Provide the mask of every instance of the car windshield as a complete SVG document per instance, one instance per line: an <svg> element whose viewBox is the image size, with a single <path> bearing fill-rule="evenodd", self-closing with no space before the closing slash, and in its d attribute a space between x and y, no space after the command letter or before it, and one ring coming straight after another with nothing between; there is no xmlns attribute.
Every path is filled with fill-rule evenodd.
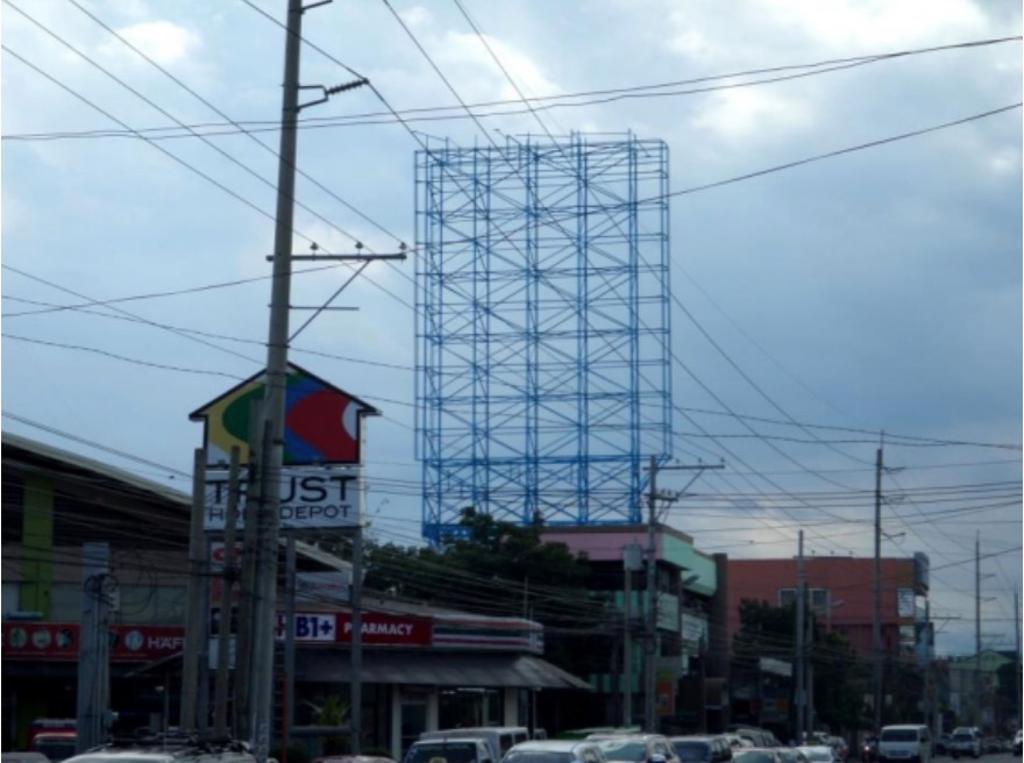
<svg viewBox="0 0 1024 763"><path fill-rule="evenodd" d="M647 755L646 745L642 742L625 742L609 741L602 744L602 749L609 760L614 761L626 761L630 763L638 763L645 760Z"/></svg>
<svg viewBox="0 0 1024 763"><path fill-rule="evenodd" d="M973 741L973 735L969 733L957 733L952 737L956 741Z"/></svg>
<svg viewBox="0 0 1024 763"><path fill-rule="evenodd" d="M680 760L685 762L708 761L711 759L711 748L709 744L705 742L689 741L680 741L671 743L673 748Z"/></svg>
<svg viewBox="0 0 1024 763"><path fill-rule="evenodd" d="M503 763L570 763L573 759L572 753L567 752L562 752L539 750L517 751L512 749L503 759Z"/></svg>
<svg viewBox="0 0 1024 763"><path fill-rule="evenodd" d="M404 763L473 763L476 759L476 745L467 743L450 743L444 744L417 745L410 751Z"/></svg>
<svg viewBox="0 0 1024 763"><path fill-rule="evenodd" d="M918 740L918 732L913 729L883 729L881 736L881 741L886 742L913 742Z"/></svg>
<svg viewBox="0 0 1024 763"><path fill-rule="evenodd" d="M774 763L774 756L770 753L764 751L754 750L741 750L733 754L733 763Z"/></svg>

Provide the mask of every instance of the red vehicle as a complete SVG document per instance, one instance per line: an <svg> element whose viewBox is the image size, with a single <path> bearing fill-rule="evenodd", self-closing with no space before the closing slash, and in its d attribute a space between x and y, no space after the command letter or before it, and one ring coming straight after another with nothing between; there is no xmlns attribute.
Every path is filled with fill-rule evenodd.
<svg viewBox="0 0 1024 763"><path fill-rule="evenodd" d="M29 750L44 754L53 763L58 763L75 755L77 739L75 720L71 719L35 719L30 727L29 738Z"/></svg>

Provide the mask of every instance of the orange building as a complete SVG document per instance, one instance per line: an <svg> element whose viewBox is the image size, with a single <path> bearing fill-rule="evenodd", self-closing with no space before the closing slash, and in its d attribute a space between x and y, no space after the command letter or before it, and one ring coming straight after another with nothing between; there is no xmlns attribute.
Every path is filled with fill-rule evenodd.
<svg viewBox="0 0 1024 763"><path fill-rule="evenodd" d="M869 657L872 652L874 568L873 558L831 557L805 557L806 580L811 607L823 627L843 633L857 653ZM881 563L881 624L884 649L889 654L910 654L923 647L919 642L928 590L929 559L925 554L919 553L907 558L882 558ZM796 558L776 559L733 559L729 558L726 584L727 628L730 642L740 627L740 602L746 599L762 601L777 606L792 602L797 584L797 562Z"/></svg>

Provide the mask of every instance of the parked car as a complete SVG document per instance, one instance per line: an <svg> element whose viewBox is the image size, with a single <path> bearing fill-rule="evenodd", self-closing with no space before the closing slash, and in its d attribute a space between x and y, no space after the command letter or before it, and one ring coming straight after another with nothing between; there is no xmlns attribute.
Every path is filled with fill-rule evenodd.
<svg viewBox="0 0 1024 763"><path fill-rule="evenodd" d="M455 729L446 729L422 733L418 739L423 740L473 738L484 739L491 748L493 761L500 761L509 750L515 745L529 740L529 730L525 727L466 727Z"/></svg>
<svg viewBox="0 0 1024 763"><path fill-rule="evenodd" d="M754 745L748 740L734 733L728 733L723 736L729 743L734 752L738 749L753 747Z"/></svg>
<svg viewBox="0 0 1024 763"><path fill-rule="evenodd" d="M182 736L164 734L142 739L134 739L129 742L104 745L67 759L71 763L209 763L215 759L218 763L256 763L256 759L242 743L232 742L219 745L209 742L200 746L192 739Z"/></svg>
<svg viewBox="0 0 1024 763"><path fill-rule="evenodd" d="M335 755L331 756L324 756L313 759L313 763L396 763L391 759L386 757L363 755Z"/></svg>
<svg viewBox="0 0 1024 763"><path fill-rule="evenodd" d="M595 735L591 741L598 741L604 754L609 761L621 761L625 763L646 763L660 759L667 763L681 763L667 738L660 735L650 734L619 736L610 738L605 735Z"/></svg>
<svg viewBox="0 0 1024 763"><path fill-rule="evenodd" d="M2 763L50 763L49 759L41 753L32 751L14 751L2 753Z"/></svg>
<svg viewBox="0 0 1024 763"><path fill-rule="evenodd" d="M738 750L734 752L733 763L786 763L781 752L778 748L764 748L752 747Z"/></svg>
<svg viewBox="0 0 1024 763"><path fill-rule="evenodd" d="M946 755L950 754L952 737L950 734L941 734L933 740L933 755Z"/></svg>
<svg viewBox="0 0 1024 763"><path fill-rule="evenodd" d="M1017 755L1022 755L1022 746L1024 746L1024 733L1022 730L1018 730L1015 735L1012 746L1013 753Z"/></svg>
<svg viewBox="0 0 1024 763"><path fill-rule="evenodd" d="M930 763L931 757L931 741L930 732L927 726L914 724L884 726L879 737L878 754L879 763L904 760L919 763Z"/></svg>
<svg viewBox="0 0 1024 763"><path fill-rule="evenodd" d="M720 763L731 761L733 756L732 747L728 740L722 736L698 736L692 735L675 737L669 739L674 751L682 763Z"/></svg>
<svg viewBox="0 0 1024 763"><path fill-rule="evenodd" d="M975 758L981 757L982 751L981 737L976 729L969 727L959 727L954 730L950 745L950 750L951 754L954 759L958 758L962 755L969 755Z"/></svg>
<svg viewBox="0 0 1024 763"><path fill-rule="evenodd" d="M835 753L831 747L826 745L812 745L808 746L799 746L794 748L804 756L809 763L838 763Z"/></svg>
<svg viewBox="0 0 1024 763"><path fill-rule="evenodd" d="M780 753L783 763L809 763L805 755L797 747L780 747L776 750Z"/></svg>
<svg viewBox="0 0 1024 763"><path fill-rule="evenodd" d="M643 729L639 726L619 727L592 727L568 730L559 733L558 738L564 740L583 740L596 735L616 736L617 735L633 735L642 733Z"/></svg>
<svg viewBox="0 0 1024 763"><path fill-rule="evenodd" d="M403 759L403 763L431 763L437 759L447 763L500 763L493 755L492 747L487 739L474 737L446 737L439 739L419 740L413 743Z"/></svg>
<svg viewBox="0 0 1024 763"><path fill-rule="evenodd" d="M42 731L33 735L30 745L32 751L43 754L51 763L59 763L75 755L77 743L77 733L73 730L66 730L62 731Z"/></svg>
<svg viewBox="0 0 1024 763"><path fill-rule="evenodd" d="M593 742L570 740L539 740L519 743L510 749L503 759L501 763L607 763L607 759L598 744Z"/></svg>

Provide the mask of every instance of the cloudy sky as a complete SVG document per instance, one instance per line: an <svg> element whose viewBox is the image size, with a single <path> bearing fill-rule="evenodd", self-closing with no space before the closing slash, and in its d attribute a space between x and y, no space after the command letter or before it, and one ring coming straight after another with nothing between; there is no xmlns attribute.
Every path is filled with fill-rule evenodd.
<svg viewBox="0 0 1024 763"><path fill-rule="evenodd" d="M804 518L813 554L864 554L870 551L875 436L723 417L724 406L746 416L986 444L1021 442L1021 115L1015 109L944 130L675 198L671 206L672 289L689 312L673 309L673 351L715 396L675 369L675 457L727 460L727 470L706 476L668 518L706 549L741 556L793 555L796 518ZM170 131L151 132L152 144L116 131L223 122L223 118L153 67L71 2L5 0L2 67L3 427L181 486L202 432L186 414L263 363L273 226L275 157L248 136L212 126L208 143ZM1009 0L745 0L611 0L499 3L463 0L513 79L531 97L620 88L1020 35L1020 4ZM624 132L664 140L671 149L671 188L689 188L1013 105L1021 99L1021 47L1013 42L884 60L772 83L546 110L542 116L552 132ZM929 554L941 652L967 651L973 647L973 537L979 529L983 550L985 643L1012 646L1012 592L1021 578L1020 452L1012 449L904 441L886 447L886 463L904 470L886 477L885 555ZM293 361L378 404L387 416L371 422L368 458L374 531L381 537L411 543L419 534L418 472L413 452L413 265L374 265L339 301L360 311L325 314L296 340ZM363 87L303 113L298 166L318 182L299 179L296 251L305 251L311 238L330 251L351 251L352 236L383 252L413 242L413 137L385 118L352 127L330 119L382 111L381 102ZM233 120L242 121L276 151L283 49L282 29L241 0L77 0L84 8ZM306 39L366 76L395 109L452 105L455 100L381 1L337 1L305 15ZM515 99L517 94L451 1L418 4L396 0L395 9L467 103ZM332 268L295 276L293 304L319 304L340 284L345 272ZM413 128L465 144L484 139L456 108ZM303 83L333 85L352 79L336 62L307 47L303 52ZM855 490L833 520L790 497ZM529 113L483 117L484 128L505 133L540 132ZM147 459L150 465L128 461L60 435L66 433ZM146 295L115 306L53 311L50 306ZM283 21L284 0L253 0L252 4ZM702 84L726 85L766 78L749 75ZM837 497L804 498L828 507ZM235 286L188 291L235 280Z"/></svg>

